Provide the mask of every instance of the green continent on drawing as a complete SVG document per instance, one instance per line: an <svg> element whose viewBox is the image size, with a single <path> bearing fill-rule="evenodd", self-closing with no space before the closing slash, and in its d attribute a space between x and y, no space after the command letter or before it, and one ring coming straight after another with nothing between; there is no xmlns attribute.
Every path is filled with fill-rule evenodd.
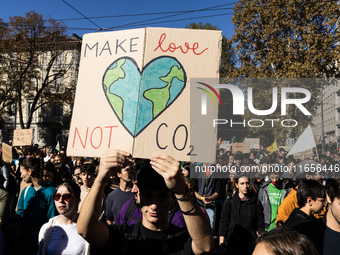
<svg viewBox="0 0 340 255"><path fill-rule="evenodd" d="M139 92L140 76L140 72L134 60L130 58L125 57L117 60L112 63L108 68L105 73L103 77L103 84L105 93L111 107L125 128L133 135L134 133L137 114L138 98Z"/></svg>
<svg viewBox="0 0 340 255"><path fill-rule="evenodd" d="M170 99L170 88L172 84L173 79L176 78L180 81L184 82L184 74L183 70L178 68L177 66L173 66L170 71L166 76L162 77L160 77L161 80L167 83L166 87L158 89L152 89L145 91L144 95L146 99L150 100L153 104L153 117L156 117L160 112L164 110L168 103Z"/></svg>
<svg viewBox="0 0 340 255"><path fill-rule="evenodd" d="M158 116L172 104L185 88L186 78L185 72L182 66L175 58L163 56L151 61L146 65L141 74L135 61L131 58L127 57L121 58L113 62L106 70L103 76L103 88L108 101L111 107L123 125L134 138Z"/></svg>
<svg viewBox="0 0 340 255"><path fill-rule="evenodd" d="M160 114L175 101L175 100L181 93L185 87L186 78L184 70L181 64L174 58L164 56L153 60L146 66L142 74L141 89L139 100L139 106L137 120L136 131L137 135L140 132Z"/></svg>
<svg viewBox="0 0 340 255"><path fill-rule="evenodd" d="M103 82L106 88L105 90L106 92L107 97L114 109L116 109L116 113L121 121L123 117L123 103L122 99L118 96L112 93L110 93L110 86L119 79L124 79L125 75L124 70L120 67L125 63L126 59L121 59L111 66L111 67L106 73L104 77L104 81Z"/></svg>

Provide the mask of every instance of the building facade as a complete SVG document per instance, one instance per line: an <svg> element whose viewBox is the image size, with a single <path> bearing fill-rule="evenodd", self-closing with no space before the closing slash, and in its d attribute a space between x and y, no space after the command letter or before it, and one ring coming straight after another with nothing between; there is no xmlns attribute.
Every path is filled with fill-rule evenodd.
<svg viewBox="0 0 340 255"><path fill-rule="evenodd" d="M320 104L317 110L316 114L313 118L312 126L313 132L320 145L317 147L321 147L322 143L322 129L324 136L324 150L337 150L339 146L340 124L339 114L340 112L340 84L325 86L323 89L323 95L321 99Z"/></svg>
<svg viewBox="0 0 340 255"><path fill-rule="evenodd" d="M37 70L39 74L36 79L32 79L31 90L37 90L41 87L45 79L53 77L44 93L42 101L40 102L41 106L33 113L30 128L32 131L32 144L37 144L40 146L49 145L54 147L59 140L61 145L66 145L67 143L73 105L73 101L76 85L80 58L81 44L81 38L75 35L71 37L64 37L63 41L57 43L63 43L65 47L61 47L62 51L56 58L53 64L50 63L52 53L48 50L39 52L39 62L41 65ZM11 145L13 140L13 131L21 128L18 109L18 104L11 105L11 114L3 115L0 124L1 128L0 133L0 140ZM21 101L22 105L23 121L26 123L30 115L34 99L28 92ZM52 75L59 72L64 74L61 77ZM67 100L63 101L65 97Z"/></svg>

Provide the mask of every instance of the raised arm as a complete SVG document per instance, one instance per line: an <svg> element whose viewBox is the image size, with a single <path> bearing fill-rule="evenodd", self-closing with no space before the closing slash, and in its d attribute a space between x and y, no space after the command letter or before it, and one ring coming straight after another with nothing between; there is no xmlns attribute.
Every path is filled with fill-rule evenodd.
<svg viewBox="0 0 340 255"><path fill-rule="evenodd" d="M111 175L112 175L120 168L125 164L126 160L126 156L129 156L130 154L126 152L118 150L110 150L103 153L101 157L98 176L95 181L90 190L90 191L82 205L79 216L77 224L77 230L80 235L87 241L91 244L99 248L103 247L106 243L109 237L109 230L107 226L103 223L97 220L101 213L102 200L105 186Z"/></svg>
<svg viewBox="0 0 340 255"><path fill-rule="evenodd" d="M208 220L196 202L195 197L189 192L182 176L179 162L167 155L156 154L151 159L151 164L154 170L158 172L163 177L168 188L173 192L174 192L185 220L188 231L192 239L192 249L195 254L207 254L211 252L214 245L212 231Z"/></svg>

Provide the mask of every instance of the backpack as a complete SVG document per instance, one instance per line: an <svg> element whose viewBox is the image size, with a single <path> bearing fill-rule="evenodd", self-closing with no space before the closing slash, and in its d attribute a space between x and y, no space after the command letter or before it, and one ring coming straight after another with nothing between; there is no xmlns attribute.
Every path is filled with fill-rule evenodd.
<svg viewBox="0 0 340 255"><path fill-rule="evenodd" d="M125 215L124 222L127 223L129 219L139 222L143 221L142 220L142 219L131 216L133 215L133 213L137 207L135 200L133 200L129 205L129 206Z"/></svg>

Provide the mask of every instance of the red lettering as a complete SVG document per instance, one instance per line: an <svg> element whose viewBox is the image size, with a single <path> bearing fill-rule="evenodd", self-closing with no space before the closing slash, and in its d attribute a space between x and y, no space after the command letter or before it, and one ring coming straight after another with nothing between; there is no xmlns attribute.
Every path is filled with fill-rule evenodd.
<svg viewBox="0 0 340 255"><path fill-rule="evenodd" d="M167 49L163 49L162 45L166 38L166 33L163 33L160 37L158 44L158 46L153 50L155 51L159 49L163 52L168 52L166 51L174 52L178 49L180 49L183 54L187 54L189 50L193 50L191 51L196 55L200 55L204 53L209 48L205 48L203 51L199 52L196 52L196 51L199 47L199 46L198 42L195 42L192 47L191 49L190 45L186 42L184 44L185 48L186 46L186 51L184 50L183 49L181 45L177 47L175 44L176 43L169 43L169 45Z"/></svg>
<svg viewBox="0 0 340 255"><path fill-rule="evenodd" d="M74 147L76 136L77 132L78 134L79 139L80 141L82 146L85 150L87 140L88 130L88 126L86 132L85 142L84 144L81 138L80 134L76 126L75 131L74 139L72 147L73 149Z"/></svg>
<svg viewBox="0 0 340 255"><path fill-rule="evenodd" d="M185 52L182 50L183 53L186 54L189 51L189 48L190 48L189 44L186 41L185 44L184 44L187 49L187 51ZM182 49L182 48L181 49Z"/></svg>
<svg viewBox="0 0 340 255"><path fill-rule="evenodd" d="M91 145L94 149L98 149L101 145L103 136L103 131L101 127L98 126L94 128L91 134L90 141ZM92 140L93 135L94 131L98 128L99 128L101 133L100 140L100 142L98 146L96 147L94 146Z"/></svg>
<svg viewBox="0 0 340 255"><path fill-rule="evenodd" d="M112 128L117 127L119 126L105 126L105 128L110 128L110 133L109 137L108 148L110 148L111 137L112 133Z"/></svg>
<svg viewBox="0 0 340 255"><path fill-rule="evenodd" d="M92 131L90 137L90 143L93 149L97 149L101 147L103 140L103 130L100 126L96 126ZM77 135L81 144L84 149L86 148L87 141L89 129L89 127L87 127L85 137L85 139L82 138L79 131L77 127L75 129L74 138L72 146L72 148L74 148ZM100 134L100 138L98 146L95 146L93 143L93 137L98 137L99 133L98 135L94 134L97 129L99 129ZM110 148L111 144L112 133L112 129L119 126L105 126L105 128L107 128L110 130L109 135L108 148ZM95 141L97 140L96 138Z"/></svg>
<svg viewBox="0 0 340 255"><path fill-rule="evenodd" d="M196 54L195 50L198 49L199 46L197 42L193 44L193 52Z"/></svg>
<svg viewBox="0 0 340 255"><path fill-rule="evenodd" d="M159 47L161 50L161 51L165 52L168 50L163 50L162 48L162 44L164 41L166 37L166 35L167 34L163 33L160 38L159 40L159 44L156 48L156 49L153 50L156 51Z"/></svg>
<svg viewBox="0 0 340 255"><path fill-rule="evenodd" d="M175 44L174 43L170 43L168 49L170 52L173 52L177 49Z"/></svg>

